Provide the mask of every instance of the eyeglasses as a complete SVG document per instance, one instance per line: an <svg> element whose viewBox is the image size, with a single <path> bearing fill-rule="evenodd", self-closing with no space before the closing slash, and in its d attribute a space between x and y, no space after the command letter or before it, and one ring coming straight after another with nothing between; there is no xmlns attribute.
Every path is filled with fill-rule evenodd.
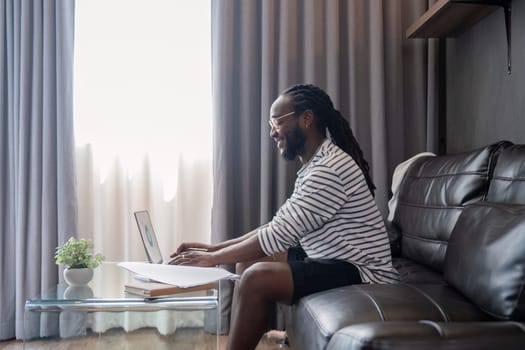
<svg viewBox="0 0 525 350"><path fill-rule="evenodd" d="M274 128L278 130L280 127L284 122L285 121L280 122L278 122L284 118L291 116L296 113L293 111L291 112L290 112L278 117L271 118L268 120L269 124L272 129Z"/></svg>

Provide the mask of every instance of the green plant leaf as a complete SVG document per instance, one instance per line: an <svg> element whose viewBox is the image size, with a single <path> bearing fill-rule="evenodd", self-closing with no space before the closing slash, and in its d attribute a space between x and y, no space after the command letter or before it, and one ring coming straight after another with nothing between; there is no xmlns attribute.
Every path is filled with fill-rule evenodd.
<svg viewBox="0 0 525 350"><path fill-rule="evenodd" d="M102 254L94 254L90 251L93 249L93 244L91 240L82 238L78 240L71 236L68 241L62 245L56 247L55 256L55 261L57 265L63 265L67 268L87 268L85 267L95 268L99 266L105 258Z"/></svg>

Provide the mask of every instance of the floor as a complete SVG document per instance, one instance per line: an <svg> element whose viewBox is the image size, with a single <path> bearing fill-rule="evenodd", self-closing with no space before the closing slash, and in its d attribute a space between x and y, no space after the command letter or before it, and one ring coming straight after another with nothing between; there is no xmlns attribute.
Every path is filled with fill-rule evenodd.
<svg viewBox="0 0 525 350"><path fill-rule="evenodd" d="M81 338L56 340L44 340L34 341L26 344L25 350L50 350L54 349L61 350L107 349L114 350L140 350L144 349L153 350L175 349L180 350L215 350L217 340L216 336L206 333L201 329L186 328L178 329L173 335L165 336L160 335L156 329L148 328L144 328L131 332L125 332L121 330L112 330L105 333L101 336L97 335L93 335ZM263 336L256 349L257 350L274 350L291 349L282 343L286 333L278 331L270 331ZM20 350L24 349L24 344L20 341L5 341L0 343L0 350ZM220 336L220 350L226 349L227 336Z"/></svg>

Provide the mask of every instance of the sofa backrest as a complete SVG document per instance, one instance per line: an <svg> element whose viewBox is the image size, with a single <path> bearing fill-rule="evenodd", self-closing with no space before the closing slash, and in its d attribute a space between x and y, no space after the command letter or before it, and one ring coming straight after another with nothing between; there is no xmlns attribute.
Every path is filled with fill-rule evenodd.
<svg viewBox="0 0 525 350"><path fill-rule="evenodd" d="M492 202L483 201L465 207L457 222L450 239L447 251L444 267L444 278L450 285L454 287L482 310L497 318L507 320L525 321L525 205Z"/></svg>
<svg viewBox="0 0 525 350"><path fill-rule="evenodd" d="M491 178L487 195L486 200L491 202L513 204L525 204L525 145L513 145L504 149L499 152Z"/></svg>
<svg viewBox="0 0 525 350"><path fill-rule="evenodd" d="M445 280L473 302L481 309L497 318L521 321L525 320L525 154L525 145L513 145L500 150L494 160L494 166L491 173L488 191L485 200L479 203L467 206L463 211L457 222L450 239L447 251L444 272Z"/></svg>
<svg viewBox="0 0 525 350"><path fill-rule="evenodd" d="M427 266L442 273L447 245L454 226L465 205L486 199L489 182L489 175L493 169L494 156L501 148L509 146L509 142L500 142L495 144L468 152L432 157L423 157L414 161L407 171L399 187L398 202L392 223L401 234L401 256L405 257Z"/></svg>

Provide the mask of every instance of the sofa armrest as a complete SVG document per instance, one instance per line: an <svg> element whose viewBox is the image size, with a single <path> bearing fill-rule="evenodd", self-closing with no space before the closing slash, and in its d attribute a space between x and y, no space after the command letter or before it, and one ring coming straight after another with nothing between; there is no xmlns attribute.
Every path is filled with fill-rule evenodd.
<svg viewBox="0 0 525 350"><path fill-rule="evenodd" d="M346 327L334 334L326 349L331 350L341 349L350 350L395 350L408 349L479 350L515 350L522 349L525 342L525 323L510 322L451 322L447 323L430 321L404 322L390 321L392 322L376 322L359 324Z"/></svg>

